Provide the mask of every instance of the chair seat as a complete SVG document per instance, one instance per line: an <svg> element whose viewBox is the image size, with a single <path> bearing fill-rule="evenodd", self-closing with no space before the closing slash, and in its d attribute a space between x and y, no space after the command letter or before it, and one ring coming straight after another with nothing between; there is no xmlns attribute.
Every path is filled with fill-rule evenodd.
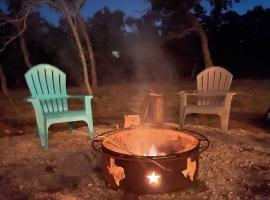
<svg viewBox="0 0 270 200"><path fill-rule="evenodd" d="M45 118L46 118L48 123L49 123L53 121L53 123L72 122L70 121L79 121L83 119L87 116L85 111L83 110L74 111L67 111L63 112L51 113L45 114Z"/></svg>
<svg viewBox="0 0 270 200"><path fill-rule="evenodd" d="M190 105L186 106L186 112L191 113L212 114L216 114L220 112L223 112L224 110L224 106L210 106L194 105Z"/></svg>

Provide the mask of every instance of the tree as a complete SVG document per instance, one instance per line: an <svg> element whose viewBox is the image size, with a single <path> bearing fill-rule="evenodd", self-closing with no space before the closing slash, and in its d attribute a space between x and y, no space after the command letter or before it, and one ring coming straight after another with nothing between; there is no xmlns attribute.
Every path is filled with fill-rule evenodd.
<svg viewBox="0 0 270 200"><path fill-rule="evenodd" d="M8 92L6 80L5 74L4 74L2 65L0 63L0 81L2 93L6 96L8 96Z"/></svg>
<svg viewBox="0 0 270 200"><path fill-rule="evenodd" d="M31 66L31 61L30 63L29 55L26 44L24 39L23 34L26 29L26 21L31 9L31 6L25 5L21 2L20 3L10 0L12 1L8 1L9 5L10 13L8 14L0 10L0 26L1 30L3 30L0 34L1 38L0 43L0 55L1 55L8 45L15 41L19 36L20 40L20 44L22 52L23 52L25 64L29 67ZM1 87L3 94L7 95L8 97L8 92L6 78L2 65L0 63L0 73Z"/></svg>
<svg viewBox="0 0 270 200"><path fill-rule="evenodd" d="M170 39L174 38L178 38L180 39L184 37L192 32L196 32L199 36L201 41L201 45L204 62L205 67L213 66L213 62L210 53L209 49L207 36L200 23L200 18L204 15L204 10L200 4L202 0L149 0L151 7L152 11L159 12L162 17L162 22L165 27L163 30L163 34L167 35ZM223 1L217 0L209 0L210 4L213 6L212 15L217 16L221 13L221 11L229 6L234 2L239 2L239 0L227 0Z"/></svg>
<svg viewBox="0 0 270 200"><path fill-rule="evenodd" d="M214 61L227 67L237 77L249 77L258 78L269 77L269 65L270 63L268 57L268 48L270 44L270 29L269 25L270 15L270 9L264 9L261 7L255 7L254 9L249 11L245 14L241 15L233 11L228 11L218 16L218 19L211 16L205 18L204 21L207 32L209 37L209 41L212 45L212 48L216 50L212 54Z"/></svg>
<svg viewBox="0 0 270 200"><path fill-rule="evenodd" d="M4 51L7 46L13 41L19 37L20 45L23 55L25 64L29 69L32 65L28 49L26 43L24 35L27 25L26 21L28 17L31 12L32 7L31 3L25 3L25 1L18 1L10 0L6 2L8 6L9 10L9 11L8 15L3 12L0 13L1 25L3 29L7 28L10 30L5 39L1 41L1 46L0 53Z"/></svg>
<svg viewBox="0 0 270 200"><path fill-rule="evenodd" d="M77 21L79 14L80 9L83 5L84 4L84 0L73 1L55 0L41 0L41 2L44 2L48 4L62 13L64 17L67 21L69 25L75 40L77 48L78 48L79 54L83 68L84 82L87 90L89 94L92 94L92 89L89 82L88 69L86 58L86 56L84 52L82 43L77 26ZM93 60L93 57L89 57L92 58Z"/></svg>

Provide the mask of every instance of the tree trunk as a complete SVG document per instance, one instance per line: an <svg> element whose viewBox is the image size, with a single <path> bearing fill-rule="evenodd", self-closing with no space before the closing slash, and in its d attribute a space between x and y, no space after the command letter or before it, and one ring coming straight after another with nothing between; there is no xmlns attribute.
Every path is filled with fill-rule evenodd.
<svg viewBox="0 0 270 200"><path fill-rule="evenodd" d="M29 52L27 47L24 35L24 33L21 33L19 36L20 47L22 52L25 64L28 68L31 68L32 66L32 62L31 64ZM20 30L20 26L19 24L15 24L16 27L19 33ZM27 26L26 23L24 24L25 28L25 30Z"/></svg>
<svg viewBox="0 0 270 200"><path fill-rule="evenodd" d="M213 65L213 64L210 53L208 44L208 40L205 32L199 23L197 21L196 28L196 29L201 41L201 46L203 54L204 64L205 64L205 68L212 67Z"/></svg>
<svg viewBox="0 0 270 200"><path fill-rule="evenodd" d="M87 65L84 53L82 46L81 40L80 40L78 32L76 28L75 22L73 22L72 16L68 13L66 13L66 17L71 28L73 35L75 39L76 43L79 53L80 58L83 66L84 82L87 90L89 94L92 94L92 90L90 85L89 82L88 72Z"/></svg>
<svg viewBox="0 0 270 200"><path fill-rule="evenodd" d="M207 36L205 32L198 21L196 17L190 12L187 13L191 20L192 26L192 28L190 28L190 31L196 31L199 37L200 37L201 45L205 67L206 68L213 66L213 64L209 49Z"/></svg>
<svg viewBox="0 0 270 200"><path fill-rule="evenodd" d="M0 77L1 87L2 93L6 96L8 96L8 92L6 79L5 74L4 74L2 65L0 63Z"/></svg>
<svg viewBox="0 0 270 200"><path fill-rule="evenodd" d="M80 29L82 32L83 37L86 43L88 55L89 55L90 63L91 77L92 85L95 89L98 85L97 80L96 70L96 66L94 54L91 42L89 36L87 32L85 23L83 19L82 19L80 15L77 16L79 23Z"/></svg>
<svg viewBox="0 0 270 200"><path fill-rule="evenodd" d="M24 60L25 63L28 68L31 68L32 67L32 63L31 63L28 49L26 45L26 43L25 38L23 34L22 33L19 37L20 41L20 46L23 54Z"/></svg>

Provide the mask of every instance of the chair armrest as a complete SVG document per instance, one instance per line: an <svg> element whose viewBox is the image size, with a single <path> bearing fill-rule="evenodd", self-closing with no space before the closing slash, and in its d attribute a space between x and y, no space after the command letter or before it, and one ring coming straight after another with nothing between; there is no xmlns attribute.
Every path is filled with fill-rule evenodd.
<svg viewBox="0 0 270 200"><path fill-rule="evenodd" d="M25 100L31 102L36 100L40 101L41 100L53 100L62 99L66 99L70 97L67 95L64 96L52 97L28 97L23 100Z"/></svg>
<svg viewBox="0 0 270 200"><path fill-rule="evenodd" d="M176 94L182 95L185 94L183 95L194 96L219 96L232 95L232 96L237 94L234 92L218 91L204 91L200 90L198 91L194 91L190 92L182 91Z"/></svg>
<svg viewBox="0 0 270 200"><path fill-rule="evenodd" d="M23 100L25 100L29 102L35 101L36 100L40 101L41 100L51 100L66 99L70 98L79 99L84 99L88 98L92 99L94 97L90 95L64 95L66 96L50 97L39 97L41 98L33 97L28 97Z"/></svg>
<svg viewBox="0 0 270 200"><path fill-rule="evenodd" d="M190 95L197 95L197 92L195 91L181 91L177 93L179 95L180 99L180 108L182 106L183 107L187 105L187 96Z"/></svg>
<svg viewBox="0 0 270 200"><path fill-rule="evenodd" d="M28 97L24 99L26 101L31 103L34 109L36 116L40 116L38 117L43 119L44 115L43 117L43 109L41 105L40 99L38 98Z"/></svg>
<svg viewBox="0 0 270 200"><path fill-rule="evenodd" d="M197 98L212 98L219 97L219 96L224 98L224 99L225 106L230 106L232 99L233 96L237 94L235 92L217 91L205 91L199 90L201 91L194 91L190 92L182 91L178 93L178 94L180 98L181 106L186 106L188 102L188 96L193 96Z"/></svg>
<svg viewBox="0 0 270 200"><path fill-rule="evenodd" d="M94 97L91 95L68 95L67 98L83 99L88 98L92 99Z"/></svg>
<svg viewBox="0 0 270 200"><path fill-rule="evenodd" d="M234 92L218 91L197 91L197 95L200 96L210 96L208 97L215 96L228 96L226 95L232 96L237 94Z"/></svg>
<svg viewBox="0 0 270 200"><path fill-rule="evenodd" d="M206 95L211 95L211 93L207 91L200 91L194 90L192 91L181 91L177 93L178 95L183 96L198 96L203 95L201 96Z"/></svg>
<svg viewBox="0 0 270 200"><path fill-rule="evenodd" d="M92 110L91 101L93 97L92 95L68 95L68 98L70 98L83 99L84 103L84 108L86 113L91 114L92 114Z"/></svg>
<svg viewBox="0 0 270 200"><path fill-rule="evenodd" d="M93 97L92 95L69 95L68 98L70 98L83 99L84 103L84 107L86 112L91 112L91 101Z"/></svg>
<svg viewBox="0 0 270 200"><path fill-rule="evenodd" d="M186 91L182 91L175 93L179 95L181 94L194 93L196 92L196 90L192 90L188 91L184 90Z"/></svg>
<svg viewBox="0 0 270 200"><path fill-rule="evenodd" d="M187 104L187 96L190 92L190 94L193 92L181 91L177 93L175 93L179 95L180 101L180 109L182 106L182 108L186 106Z"/></svg>
<svg viewBox="0 0 270 200"><path fill-rule="evenodd" d="M92 112L91 99L94 97L90 95L86 95L85 97L84 95L84 105L86 113L87 113L92 116Z"/></svg>
<svg viewBox="0 0 270 200"><path fill-rule="evenodd" d="M29 97L27 97L23 99L24 101L32 103L35 102L39 102L39 98Z"/></svg>
<svg viewBox="0 0 270 200"><path fill-rule="evenodd" d="M227 92L226 94L234 96L235 95L237 95L237 93L235 92Z"/></svg>
<svg viewBox="0 0 270 200"><path fill-rule="evenodd" d="M227 92L225 97L225 101L224 104L225 102L225 107L228 109L230 109L231 105L231 102L234 95L236 95L236 93L234 92Z"/></svg>

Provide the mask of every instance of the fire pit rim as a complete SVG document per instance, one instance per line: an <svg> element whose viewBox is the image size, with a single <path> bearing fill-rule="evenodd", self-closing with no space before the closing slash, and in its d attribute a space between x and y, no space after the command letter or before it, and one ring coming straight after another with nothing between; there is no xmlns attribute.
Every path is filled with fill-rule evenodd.
<svg viewBox="0 0 270 200"><path fill-rule="evenodd" d="M144 156L139 155L133 154L135 155L129 154L125 154L115 151L111 150L103 145L103 143L106 138L101 141L98 141L102 143L101 144L102 153L118 159L125 160L135 161L134 158L137 159L143 159L147 161L151 162L151 160L166 160L170 159L170 160L174 159L178 159L179 157L183 157L188 155L192 155L192 154L197 152L198 148L200 152L201 153L207 149L209 145L209 143L208 139L204 136L192 130L181 129L181 132L190 136L194 137L194 138L197 142L197 143L192 149L182 152L175 153L166 155L148 156L150 155ZM106 134L106 137L110 135L116 134L116 133L127 130L133 130L137 128L126 128L118 129ZM200 151L201 143L200 137L203 137L207 142L207 146L203 148L205 149L202 151ZM153 126L155 127L139 127L141 128L145 128L145 129L149 128L156 129L160 129L164 127L157 127ZM170 130L179 131L178 129L168 128L167 127L164 129ZM97 149L94 144L95 141L93 141L92 145L94 149L98 150ZM201 136L199 137L193 136L195 135L193 134Z"/></svg>

